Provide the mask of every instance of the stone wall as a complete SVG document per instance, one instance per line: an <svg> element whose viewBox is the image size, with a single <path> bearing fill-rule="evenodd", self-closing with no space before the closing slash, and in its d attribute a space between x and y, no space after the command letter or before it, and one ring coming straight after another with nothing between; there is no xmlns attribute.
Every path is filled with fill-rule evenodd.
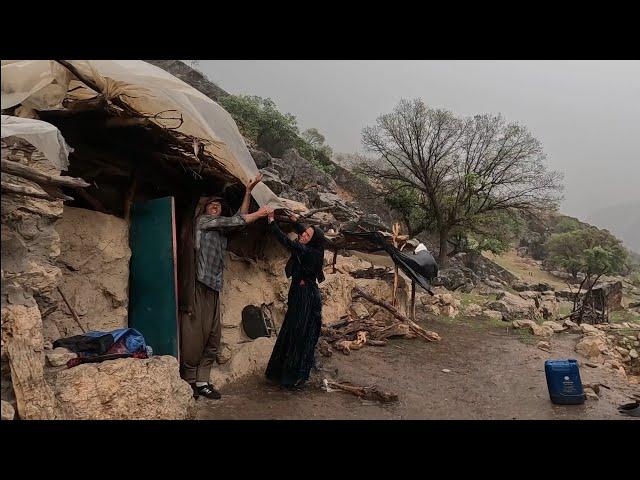
<svg viewBox="0 0 640 480"><path fill-rule="evenodd" d="M1 287L2 335L1 357L3 366L3 400L11 401L18 416L24 419L56 419L55 399L51 388L44 378L44 342L41 316L56 305L56 287L61 277L60 269L55 265L55 259L59 253L59 238L53 224L62 216L63 205L61 200L51 201L7 194L1 196L1 246L2 258ZM42 154L25 141L14 137L8 137L2 140L2 159L19 162L49 174L61 173ZM34 183L3 173L2 178L17 184L37 188Z"/></svg>
<svg viewBox="0 0 640 480"><path fill-rule="evenodd" d="M131 254L128 241L128 223L120 218L94 211L65 206L62 216L55 226L60 238L60 253L56 262L63 274L59 286L72 307L78 315L85 330L108 331L128 326L128 305L129 261ZM59 296L59 308L43 320L45 341L52 341L59 338L83 333L64 303Z"/></svg>

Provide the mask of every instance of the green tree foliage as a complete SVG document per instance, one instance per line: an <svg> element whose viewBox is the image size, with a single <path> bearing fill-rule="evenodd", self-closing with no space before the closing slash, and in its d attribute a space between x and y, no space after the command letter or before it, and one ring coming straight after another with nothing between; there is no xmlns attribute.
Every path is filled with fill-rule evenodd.
<svg viewBox="0 0 640 480"><path fill-rule="evenodd" d="M606 230L602 230L591 226L561 233L556 233L551 235L545 245L551 266L561 269L570 273L575 277L579 273L590 275L613 274L622 272L627 258L627 252L620 241Z"/></svg>
<svg viewBox="0 0 640 480"><path fill-rule="evenodd" d="M332 173L333 165L330 160L332 155L332 148L325 144L325 137L314 128L308 129L300 135L296 117L289 113L284 114L279 111L275 103L270 99L257 96L237 95L230 95L219 100L221 104L230 114L238 126L242 134L275 157L279 157L288 149L295 148L299 154L320 169L328 173Z"/></svg>

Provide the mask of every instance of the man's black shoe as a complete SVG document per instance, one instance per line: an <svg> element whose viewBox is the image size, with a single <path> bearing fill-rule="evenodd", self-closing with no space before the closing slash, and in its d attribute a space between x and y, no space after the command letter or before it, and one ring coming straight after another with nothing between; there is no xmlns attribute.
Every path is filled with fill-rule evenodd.
<svg viewBox="0 0 640 480"><path fill-rule="evenodd" d="M221 398L221 394L216 390L215 390L211 384L208 384L200 387L196 387L194 395L196 399L200 395L210 399L216 399L216 400Z"/></svg>

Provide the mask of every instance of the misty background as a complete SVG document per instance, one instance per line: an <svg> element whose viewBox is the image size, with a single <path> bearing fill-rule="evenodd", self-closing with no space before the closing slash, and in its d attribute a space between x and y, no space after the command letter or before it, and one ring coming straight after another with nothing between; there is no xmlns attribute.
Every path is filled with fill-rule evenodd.
<svg viewBox="0 0 640 480"><path fill-rule="evenodd" d="M635 251L640 252L640 155L637 150L640 139L640 61L289 61L226 61L200 60L196 68L229 93L253 95L271 98L282 112L295 115L301 130L316 127L336 153L365 153L361 143L361 131L380 115L391 111L401 98L422 98L429 106L451 110L457 114L500 113L508 120L525 125L542 142L550 168L564 173L565 198L561 206L562 212L611 231Z"/></svg>

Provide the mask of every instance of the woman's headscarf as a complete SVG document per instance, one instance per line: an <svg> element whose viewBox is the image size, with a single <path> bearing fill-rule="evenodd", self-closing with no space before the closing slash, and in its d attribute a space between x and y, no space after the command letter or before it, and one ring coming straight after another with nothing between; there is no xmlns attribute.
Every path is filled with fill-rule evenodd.
<svg viewBox="0 0 640 480"><path fill-rule="evenodd" d="M306 245L311 251L306 259L305 266L306 274L315 277L319 284L325 280L325 278L323 271L324 263L324 258L326 239L322 230L316 226L301 224L305 231L310 227L314 229L314 234ZM289 277L292 270L291 263L296 255L292 255L285 268L285 269Z"/></svg>

